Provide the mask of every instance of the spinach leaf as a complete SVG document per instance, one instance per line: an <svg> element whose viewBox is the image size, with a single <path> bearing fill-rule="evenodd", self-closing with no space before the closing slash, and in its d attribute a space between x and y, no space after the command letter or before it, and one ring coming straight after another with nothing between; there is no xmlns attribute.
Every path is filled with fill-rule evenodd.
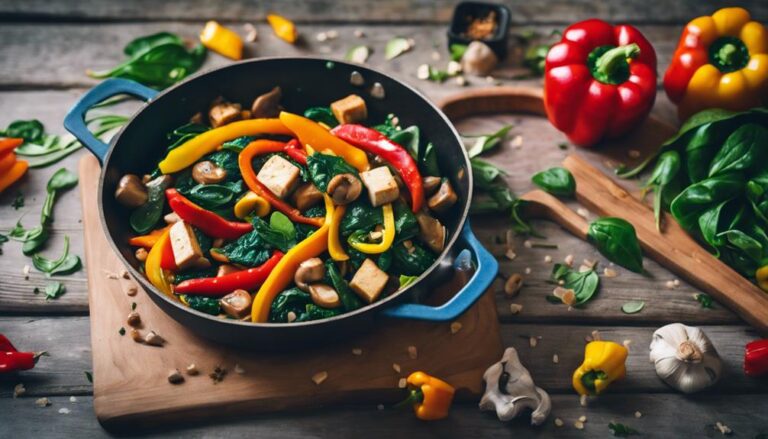
<svg viewBox="0 0 768 439"><path fill-rule="evenodd" d="M345 237L351 234L355 231L360 231L369 232L378 224L383 224L383 217L382 210L373 207L364 200L359 199L348 205L346 212L340 224L340 234Z"/></svg>
<svg viewBox="0 0 768 439"><path fill-rule="evenodd" d="M333 113L329 107L310 107L304 111L303 116L316 122L321 122L326 125L332 128L337 126L338 122Z"/></svg>
<svg viewBox="0 0 768 439"><path fill-rule="evenodd" d="M189 306L191 308L204 313L212 315L219 315L221 311L219 300L220 298L194 295L180 295Z"/></svg>
<svg viewBox="0 0 768 439"><path fill-rule="evenodd" d="M239 264L248 267L255 267L261 265L271 256L271 252L274 247L263 238L257 229L243 235L236 240L227 244L218 251L227 257L231 263Z"/></svg>
<svg viewBox="0 0 768 439"><path fill-rule="evenodd" d="M288 234L282 230L273 228L263 220L259 218L254 218L252 221L254 228L253 234L255 232L259 234L261 240L269 246L273 248L277 248L283 252L287 252L291 248L296 245L296 239L295 228L292 234Z"/></svg>
<svg viewBox="0 0 768 439"><path fill-rule="evenodd" d="M420 134L420 130L418 126L413 125L403 129L398 129L384 130L382 133L392 141L398 144L406 149L416 161L420 170L423 175L436 176L440 176L440 172L435 148L431 142L423 144Z"/></svg>
<svg viewBox="0 0 768 439"><path fill-rule="evenodd" d="M3 136L15 138L21 138L28 143L39 143L44 141L44 126L39 120L34 119L32 120L22 120L12 121L6 129L1 132Z"/></svg>
<svg viewBox="0 0 768 439"><path fill-rule="evenodd" d="M387 272L391 266L393 261L393 253L391 248L386 251L380 254L376 260L376 265L383 271Z"/></svg>
<svg viewBox="0 0 768 439"><path fill-rule="evenodd" d="M362 302L356 294L349 286L342 276L334 261L329 259L325 262L327 274L334 288L339 295L343 307L346 312L349 312L359 308L362 306Z"/></svg>
<svg viewBox="0 0 768 439"><path fill-rule="evenodd" d="M668 193L670 187L669 185L674 181L680 170L680 157L678 151L667 151L660 156L652 173L644 187L645 190L652 189L654 192L654 214L657 230L661 231L661 211L663 206L666 205L665 198L669 198Z"/></svg>
<svg viewBox="0 0 768 439"><path fill-rule="evenodd" d="M278 211L274 211L270 217L270 226L273 230L281 232L289 241L296 241L296 230L294 225L287 216L282 213Z"/></svg>
<svg viewBox="0 0 768 439"><path fill-rule="evenodd" d="M167 32L159 32L157 33L137 38L128 43L123 50L124 54L128 56L133 56L145 53L153 48L153 47L164 44L174 44L183 45L184 43L180 37L174 34Z"/></svg>
<svg viewBox="0 0 768 439"><path fill-rule="evenodd" d="M768 129L756 124L745 124L736 129L726 140L725 144L719 150L712 161L709 168L709 177L711 177L730 172L747 171L756 166L764 166L766 157L766 145L768 145Z"/></svg>
<svg viewBox="0 0 768 439"><path fill-rule="evenodd" d="M218 184L199 184L186 191L179 191L193 202L206 209L211 210L233 205L245 190L244 185L242 180L235 182L230 182Z"/></svg>
<svg viewBox="0 0 768 439"><path fill-rule="evenodd" d="M182 144L204 132L209 131L207 126L195 123L188 123L175 129L167 134L167 139L171 142L167 149L167 151L173 150Z"/></svg>
<svg viewBox="0 0 768 439"><path fill-rule="evenodd" d="M256 136L243 136L223 143L221 149L222 150L230 151L238 153L247 147L252 141L256 139Z"/></svg>
<svg viewBox="0 0 768 439"><path fill-rule="evenodd" d="M300 315L297 321L304 321L319 320L333 317L342 314L342 310L339 308L330 309L324 308L318 306L313 303L310 303L305 306L304 314Z"/></svg>
<svg viewBox="0 0 768 439"><path fill-rule="evenodd" d="M725 237L730 245L741 251L747 256L757 263L761 262L763 254L763 245L756 239L739 230L734 229L732 230L725 231L717 235L719 237Z"/></svg>
<svg viewBox="0 0 768 439"><path fill-rule="evenodd" d="M406 287L415 282L418 277L419 276L414 276L400 275L399 278L399 288L402 289Z"/></svg>
<svg viewBox="0 0 768 439"><path fill-rule="evenodd" d="M412 242L410 249L403 243L394 244L391 248L393 257L392 266L395 272L406 275L415 276L419 276L424 272L434 263L436 259L434 255L416 242Z"/></svg>
<svg viewBox="0 0 768 439"><path fill-rule="evenodd" d="M627 437L633 435L640 435L639 431L635 430L635 429L620 423L611 422L608 425L609 430L613 436L620 437Z"/></svg>
<svg viewBox="0 0 768 439"><path fill-rule="evenodd" d="M632 271L638 273L643 273L642 251L634 228L629 222L620 218L610 217L605 217L593 221L590 225L587 234L588 238L607 259Z"/></svg>
<svg viewBox="0 0 768 439"><path fill-rule="evenodd" d="M337 175L348 173L353 175L359 178L357 170L345 161L341 157L324 154L315 153L307 156L307 169L311 180L318 190L325 193L331 179Z"/></svg>
<svg viewBox="0 0 768 439"><path fill-rule="evenodd" d="M496 132L491 134L481 135L478 137L472 147L467 151L470 158L476 157L483 153L493 149L502 143L502 142L509 132L513 127L513 125L506 125Z"/></svg>
<svg viewBox="0 0 768 439"><path fill-rule="evenodd" d="M54 260L49 259L37 254L33 255L32 258L33 264L35 268L49 277L55 274L68 274L78 270L81 266L80 258L75 255L69 254L70 239L66 235L63 253L58 259Z"/></svg>
<svg viewBox="0 0 768 439"><path fill-rule="evenodd" d="M56 281L46 284L44 291L46 301L47 300L56 299L65 293L66 289L63 283Z"/></svg>
<svg viewBox="0 0 768 439"><path fill-rule="evenodd" d="M218 271L218 267L214 265L210 266L210 267L202 269L189 269L181 271L174 273L173 282L174 284L178 284L186 280L192 279L205 278L211 278L216 277Z"/></svg>
<svg viewBox="0 0 768 439"><path fill-rule="evenodd" d="M575 300L574 306L582 305L591 299L597 291L599 286L599 277L594 270L588 270L580 272L574 271L564 264L555 264L552 273L552 280L559 284L562 280L562 287L574 291L576 302ZM556 303L562 303L559 298Z"/></svg>
<svg viewBox="0 0 768 439"><path fill-rule="evenodd" d="M727 200L703 212L698 219L698 225L703 239L715 250L715 254L719 256L719 252L718 248L725 244L725 240L720 234L722 223L721 219L725 206L734 200Z"/></svg>
<svg viewBox="0 0 768 439"><path fill-rule="evenodd" d="M288 314L292 311L297 318L306 314L306 307L312 303L311 295L295 287L284 291L279 294L272 303L270 308L269 321L273 323L288 323Z"/></svg>
<svg viewBox="0 0 768 439"><path fill-rule="evenodd" d="M709 123L699 127L692 132L684 150L685 156L685 162L688 175L692 182L698 182L708 177L709 164L718 152L729 131L718 128L717 124Z"/></svg>
<svg viewBox="0 0 768 439"><path fill-rule="evenodd" d="M490 163L478 158L473 158L471 161L472 170L476 185L480 188L488 187L494 185L494 180L501 175L506 175L506 172Z"/></svg>
<svg viewBox="0 0 768 439"><path fill-rule="evenodd" d="M670 206L671 213L675 219L682 227L690 232L695 230L698 223L698 218L707 210L723 202L731 199L739 195L745 187L744 175L740 173L730 173L711 177L687 187L673 200Z"/></svg>
<svg viewBox="0 0 768 439"><path fill-rule="evenodd" d="M417 218L406 204L399 200L394 203L394 209L396 237L396 242L400 242L414 237L419 234L419 227Z"/></svg>
<svg viewBox="0 0 768 439"><path fill-rule="evenodd" d="M134 232L141 235L150 232L161 218L165 204L165 190L171 186L172 180L166 176L162 176L156 178L148 183L146 185L148 196L147 202L133 211L129 218L129 222Z"/></svg>
<svg viewBox="0 0 768 439"><path fill-rule="evenodd" d="M533 183L551 194L558 196L564 196L569 197L574 195L576 187L576 182L572 175L568 170L561 167L554 167L547 170L535 174L532 178Z"/></svg>

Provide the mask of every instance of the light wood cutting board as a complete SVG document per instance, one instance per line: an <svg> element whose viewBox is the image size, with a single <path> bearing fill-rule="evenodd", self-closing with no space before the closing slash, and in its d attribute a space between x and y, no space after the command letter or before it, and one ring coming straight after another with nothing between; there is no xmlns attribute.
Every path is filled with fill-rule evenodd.
<svg viewBox="0 0 768 439"><path fill-rule="evenodd" d="M502 348L493 293L489 291L459 319L462 328L453 335L449 323L432 323L381 319L378 330L365 334L350 334L350 340L308 351L274 354L241 351L217 345L195 335L163 313L134 281L120 277L124 269L114 254L100 225L97 203L99 164L95 158L88 156L81 160L79 172L85 235L86 264L88 276L94 386L94 407L98 420L107 428L130 425L134 428L183 422L197 422L210 418L243 416L259 412L271 412L331 404L337 402L351 403L390 404L402 398L405 392L397 387L399 380L415 370L422 370L443 378L457 388L457 399L477 401L482 390L482 374L487 367L500 358ZM120 336L120 327L129 328L125 321L133 301L144 325L143 331L154 330L168 341L162 348L134 343L128 334ZM194 362L202 373L196 377L187 376L184 383L173 386L166 379L172 369L182 370ZM208 375L218 364L229 371L223 381L215 385ZM326 371L328 378L318 386L312 380L312 375ZM408 346L416 346L417 358L411 359ZM131 287L138 287L138 295L131 297L126 294ZM362 349L362 355L352 355L353 348ZM393 364L398 364L401 370L397 373ZM243 373L234 372L237 364Z"/></svg>

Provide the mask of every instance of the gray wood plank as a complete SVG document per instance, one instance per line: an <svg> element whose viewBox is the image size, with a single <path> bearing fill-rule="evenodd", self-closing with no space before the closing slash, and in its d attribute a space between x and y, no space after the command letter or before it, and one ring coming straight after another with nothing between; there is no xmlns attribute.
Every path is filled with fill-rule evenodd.
<svg viewBox="0 0 768 439"><path fill-rule="evenodd" d="M504 345L517 348L522 361L531 371L538 385L553 393L574 394L570 378L573 370L582 362L585 338L598 328L603 339L621 343L630 340L630 354L627 364L628 378L612 386L612 391L619 393L675 393L660 381L648 359L650 338L656 327L614 327L583 325L561 325L503 324L501 330ZM51 357L42 358L35 369L19 374L0 376L0 397L10 395L15 384L23 381L29 395L38 396L88 394L92 391L83 371L91 370L90 333L87 317L0 317L0 331L14 341L18 348L34 351L47 350ZM747 378L742 371L743 350L745 344L757 337L744 326L703 326L725 363L723 379L709 394L768 393L768 381ZM535 348L530 347L530 337L542 337ZM115 322L116 333L124 322ZM133 343L126 335L120 342ZM556 365L552 360L555 354L560 358ZM147 371L147 373L165 373L168 371Z"/></svg>
<svg viewBox="0 0 768 439"><path fill-rule="evenodd" d="M374 2L316 0L264 1L239 0L222 3L200 0L155 2L144 0L128 2L91 0L74 2L37 0L11 0L0 4L0 18L7 20L29 19L48 20L104 20L113 21L136 20L200 20L201 18L261 21L271 11L283 13L295 20L303 22L328 22L361 21L375 23L430 22L448 22L454 6L459 0L401 0ZM691 0L668 2L662 0L644 1L629 1L611 0L599 2L584 0L567 2L556 0L539 1L507 0L505 4L512 10L512 22L517 23L565 23L595 17L613 21L684 23L696 16L710 14L718 8L733 5L723 1L697 1ZM747 0L738 3L750 9L757 18L765 19L768 13L765 3L758 0Z"/></svg>
<svg viewBox="0 0 768 439"><path fill-rule="evenodd" d="M153 438L169 436L191 438L226 437L312 438L335 437L359 437L362 431L367 438L392 438L406 433L412 437L444 438L489 437L582 438L587 437L611 437L608 427L609 422L622 423L635 429L648 438L722 437L714 426L718 421L732 429L735 437L752 438L768 431L768 395L738 395L722 398L716 395L702 395L688 398L678 395L630 395L615 394L603 396L590 402L588 407L580 407L578 398L570 395L553 395L553 411L546 423L539 427L531 427L525 414L509 423L499 422L491 413L479 411L474 405L464 404L454 406L449 417L443 421L427 422L419 421L408 411L389 409L380 410L375 406L347 406L309 410L299 413L254 416L247 419L227 420L222 413L222 421L201 426L192 419L183 426L143 429L138 423L133 430L112 432L119 435L134 435L143 430L147 434L141 437ZM66 396L50 398L52 405L45 408L35 407L34 398L0 398L0 413L13 413L4 424L4 429L17 437L112 437L98 423L93 413L93 401L91 396L80 396L73 402ZM573 424L582 416L587 417L582 431ZM557 428L553 421L559 417L565 425ZM635 418L635 412L640 412L641 418ZM58 413L67 408L68 414Z"/></svg>

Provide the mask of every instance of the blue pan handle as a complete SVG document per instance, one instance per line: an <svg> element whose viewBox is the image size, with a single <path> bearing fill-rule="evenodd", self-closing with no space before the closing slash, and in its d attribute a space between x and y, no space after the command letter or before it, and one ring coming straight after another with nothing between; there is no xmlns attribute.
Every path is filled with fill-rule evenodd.
<svg viewBox="0 0 768 439"><path fill-rule="evenodd" d="M482 246L470 228L469 220L466 220L460 238L474 255L476 264L475 273L469 281L452 299L440 306L436 307L419 304L407 303L394 306L383 311L383 315L389 317L436 321L450 321L455 319L463 313L478 300L494 280L498 272L498 263L491 253Z"/></svg>
<svg viewBox="0 0 768 439"><path fill-rule="evenodd" d="M149 101L157 95L157 91L133 81L125 79L113 78L104 81L87 92L80 99L68 112L64 120L64 127L98 158L101 164L107 153L109 146L95 137L89 130L85 121L86 113L95 105L115 95L126 94L140 98L145 101Z"/></svg>

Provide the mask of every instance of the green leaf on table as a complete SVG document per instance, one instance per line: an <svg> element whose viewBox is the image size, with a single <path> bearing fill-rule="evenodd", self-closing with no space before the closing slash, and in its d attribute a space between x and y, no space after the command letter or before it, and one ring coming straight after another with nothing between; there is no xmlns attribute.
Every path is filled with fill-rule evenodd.
<svg viewBox="0 0 768 439"><path fill-rule="evenodd" d="M469 45L461 44L450 44L449 49L452 60L457 62L461 60Z"/></svg>
<svg viewBox="0 0 768 439"><path fill-rule="evenodd" d="M11 206L16 210L21 209L19 208L24 207L25 201L24 195L20 192L18 192L16 196L12 202Z"/></svg>
<svg viewBox="0 0 768 439"><path fill-rule="evenodd" d="M712 309L713 307L713 301L712 297L707 294L703 293L698 293L694 295L695 300L700 304L702 308Z"/></svg>
<svg viewBox="0 0 768 439"><path fill-rule="evenodd" d="M634 314L639 312L643 309L645 305L645 301L631 301L623 304L621 308L621 311L626 314Z"/></svg>
<svg viewBox="0 0 768 439"><path fill-rule="evenodd" d="M633 226L628 222L620 218L610 217L606 217L595 220L590 224L587 235L590 242L594 244L597 248L607 259L632 271L638 273L643 273L643 268L642 251Z"/></svg>
<svg viewBox="0 0 768 439"><path fill-rule="evenodd" d="M7 128L1 132L3 136L15 138L22 138L26 142L31 143L40 142L43 140L44 132L44 125L38 120L34 119L32 120L18 120L11 122Z"/></svg>
<svg viewBox="0 0 768 439"><path fill-rule="evenodd" d="M365 63L370 55L371 50L367 46L363 45L354 46L348 50L345 56L345 60L355 63L361 64Z"/></svg>
<svg viewBox="0 0 768 439"><path fill-rule="evenodd" d="M63 253L58 259L54 260L48 259L38 254L32 255L33 266L41 272L45 273L46 277L49 277L55 274L68 274L78 270L81 266L81 262L78 256L69 254L70 241L68 236L65 236L65 243Z"/></svg>
<svg viewBox="0 0 768 439"><path fill-rule="evenodd" d="M592 299L599 287L599 277L593 269L579 272L573 270L567 265L558 263L553 267L552 276L552 281L566 289L573 290L575 297L575 301L574 306L582 305ZM557 303L563 303L558 297Z"/></svg>
<svg viewBox="0 0 768 439"><path fill-rule="evenodd" d="M630 427L620 423L614 423L612 422L607 425L612 435L618 437L627 437L633 435L640 435L639 431L636 430Z"/></svg>
<svg viewBox="0 0 768 439"><path fill-rule="evenodd" d="M505 139L508 133L513 127L513 125L506 125L494 133L491 134L481 135L476 139L472 147L468 150L468 154L471 158L475 157L496 147Z"/></svg>
<svg viewBox="0 0 768 439"><path fill-rule="evenodd" d="M56 299L65 293L66 289L64 285L61 282L55 281L48 283L45 287L44 292L46 300Z"/></svg>
<svg viewBox="0 0 768 439"><path fill-rule="evenodd" d="M576 187L576 183L574 178L570 172L566 169L561 167L554 167L547 170L539 172L533 175L532 180L534 184L547 192L557 196L562 196L569 197L574 195Z"/></svg>
<svg viewBox="0 0 768 439"><path fill-rule="evenodd" d="M412 47L411 40L401 37L397 37L387 41L384 52L386 60L391 60L410 50Z"/></svg>
<svg viewBox="0 0 768 439"><path fill-rule="evenodd" d="M89 383L93 383L93 375L91 371L84 371L85 376Z"/></svg>

